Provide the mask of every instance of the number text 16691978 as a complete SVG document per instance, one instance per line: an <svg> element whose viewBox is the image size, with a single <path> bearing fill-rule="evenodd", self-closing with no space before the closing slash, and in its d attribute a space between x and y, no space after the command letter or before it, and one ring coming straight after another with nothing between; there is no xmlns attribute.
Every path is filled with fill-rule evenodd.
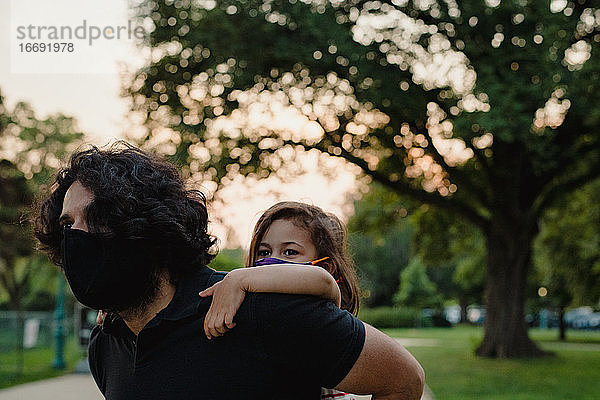
<svg viewBox="0 0 600 400"><path fill-rule="evenodd" d="M21 53L62 53L67 52L71 53L74 52L74 44L71 42L62 42L46 43L42 42L40 43L35 42L31 43L19 43L19 48Z"/></svg>

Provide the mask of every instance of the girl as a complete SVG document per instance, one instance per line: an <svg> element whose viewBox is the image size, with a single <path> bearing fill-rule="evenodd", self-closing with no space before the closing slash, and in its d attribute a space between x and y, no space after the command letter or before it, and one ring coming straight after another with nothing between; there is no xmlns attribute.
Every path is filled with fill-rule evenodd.
<svg viewBox="0 0 600 400"><path fill-rule="evenodd" d="M208 338L222 335L235 326L233 319L247 292L267 292L314 295L334 301L337 306L356 315L358 311L359 301L359 289L357 276L352 262L347 253L345 227L335 215L325 212L318 207L296 202L280 202L269 208L259 219L254 229L245 268L233 270L221 281L201 292L202 297L213 296L211 305L205 319L204 329ZM339 392L332 389L322 389L322 399L355 399L354 395Z"/></svg>

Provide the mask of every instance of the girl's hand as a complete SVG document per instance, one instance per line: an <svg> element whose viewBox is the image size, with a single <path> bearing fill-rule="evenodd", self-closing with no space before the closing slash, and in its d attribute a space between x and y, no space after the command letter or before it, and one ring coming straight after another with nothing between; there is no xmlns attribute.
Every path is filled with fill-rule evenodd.
<svg viewBox="0 0 600 400"><path fill-rule="evenodd" d="M96 321L98 326L99 325L103 325L104 320L106 316L106 312L101 310L99 310L97 316Z"/></svg>
<svg viewBox="0 0 600 400"><path fill-rule="evenodd" d="M208 339L221 336L231 329L236 325L233 321L234 316L245 298L246 291L242 282L243 270L235 270L226 275L224 279L199 293L201 297L213 296L211 305L205 317L204 326L205 333Z"/></svg>

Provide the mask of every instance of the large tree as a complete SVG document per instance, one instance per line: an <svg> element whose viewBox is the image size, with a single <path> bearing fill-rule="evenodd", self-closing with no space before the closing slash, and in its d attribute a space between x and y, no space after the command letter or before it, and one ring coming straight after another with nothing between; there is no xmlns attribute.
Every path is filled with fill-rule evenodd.
<svg viewBox="0 0 600 400"><path fill-rule="evenodd" d="M524 318L524 303L534 241L540 216L553 201L600 174L600 111L598 107L600 66L598 1L494 0L444 1L372 0L205 0L144 0L136 11L149 32L152 61L126 84L134 108L145 115L148 143L159 144L189 171L220 181L235 174L264 176L292 158L297 149L316 149L359 166L367 176L395 191L461 216L483 232L487 250L487 316L484 339L476 353L491 357L533 356L544 353L529 339ZM288 116L287 126L274 117Z"/></svg>

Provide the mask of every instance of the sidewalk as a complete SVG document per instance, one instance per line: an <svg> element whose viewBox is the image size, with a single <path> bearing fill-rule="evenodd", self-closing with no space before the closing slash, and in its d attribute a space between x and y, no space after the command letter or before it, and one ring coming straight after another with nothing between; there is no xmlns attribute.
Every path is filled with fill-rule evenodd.
<svg viewBox="0 0 600 400"><path fill-rule="evenodd" d="M90 374L70 374L65 376L34 382L20 385L7 389L0 390L0 400L33 400L42 399L65 400L104 400ZM421 400L433 400L434 398L427 385ZM370 398L370 396L365 396L365 398Z"/></svg>
<svg viewBox="0 0 600 400"><path fill-rule="evenodd" d="M0 390L0 400L35 400L39 399L72 400L102 400L104 399L97 387L90 374L69 374L60 377L29 383L20 385L6 389Z"/></svg>

